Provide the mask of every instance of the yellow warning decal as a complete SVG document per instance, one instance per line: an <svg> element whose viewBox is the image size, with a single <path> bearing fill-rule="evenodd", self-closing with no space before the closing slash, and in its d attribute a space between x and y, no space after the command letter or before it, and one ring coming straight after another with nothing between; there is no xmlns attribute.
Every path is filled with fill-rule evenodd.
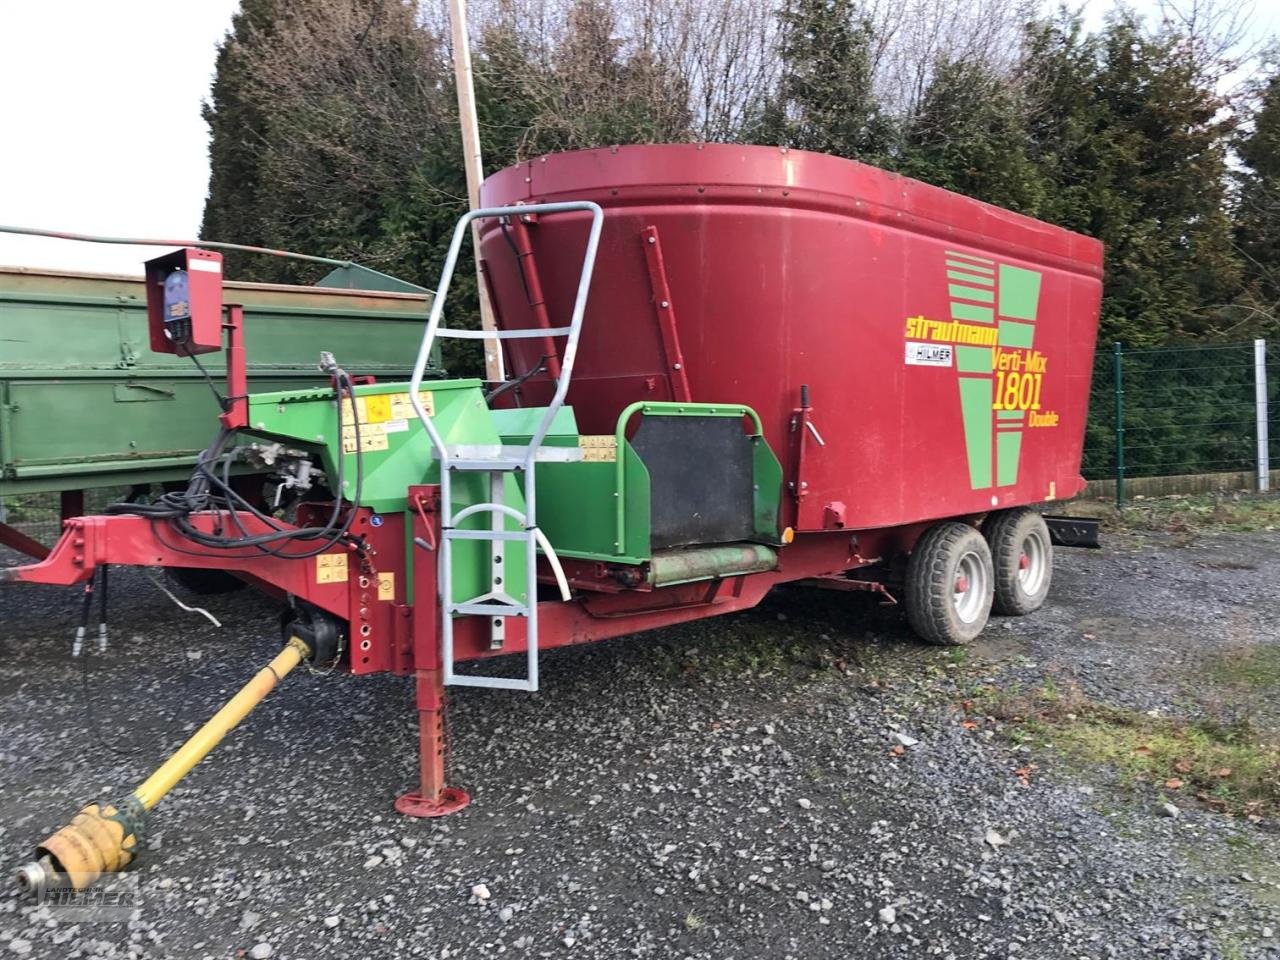
<svg viewBox="0 0 1280 960"><path fill-rule="evenodd" d="M390 405L388 420L407 420L416 419L416 413L412 406L410 393L403 393L386 395ZM420 391L419 397L423 407L428 416L434 416L433 392L429 391Z"/></svg>
<svg viewBox="0 0 1280 960"><path fill-rule="evenodd" d="M417 418L408 392L393 394L364 395L356 397L355 409L361 426L370 423L376 424L394 420ZM428 415L434 415L433 393L429 391L420 391L419 396L423 406ZM342 401L342 413L344 425L349 425L353 420L351 399L344 397Z"/></svg>
<svg viewBox="0 0 1280 960"><path fill-rule="evenodd" d="M389 395L370 395L362 398L365 404L365 419L371 423L381 423L392 419L391 408L391 400Z"/></svg>
<svg viewBox="0 0 1280 960"><path fill-rule="evenodd" d="M377 573L377 595L379 601L393 601L395 598L395 576L394 572Z"/></svg>
<svg viewBox="0 0 1280 960"><path fill-rule="evenodd" d="M386 451L389 447L386 425L382 423L366 423L362 422L359 426L360 451L365 452ZM348 454L356 452L356 427L352 425L344 425L342 437L343 452Z"/></svg>
<svg viewBox="0 0 1280 960"><path fill-rule="evenodd" d="M579 445L582 450L584 462L617 462L617 443L615 435L581 435L579 439Z"/></svg>
<svg viewBox="0 0 1280 960"><path fill-rule="evenodd" d="M358 415L358 420L362 424L368 420L367 411L367 398L359 395L356 399L355 409ZM344 397L341 402L342 406L342 419L344 427L348 425L353 421L352 408L352 402L350 398Z"/></svg>
<svg viewBox="0 0 1280 960"><path fill-rule="evenodd" d="M417 419L409 393L357 396L354 408L349 397L342 400L342 452L349 454L356 452L356 427L358 423L361 452L376 452L389 450L388 434L408 432L410 423ZM424 409L429 416L434 416L433 392L421 391L419 395Z"/></svg>
<svg viewBox="0 0 1280 960"><path fill-rule="evenodd" d="M317 584L330 583L342 583L348 581L348 566L346 554L338 554L336 555L321 555L316 558L316 580Z"/></svg>

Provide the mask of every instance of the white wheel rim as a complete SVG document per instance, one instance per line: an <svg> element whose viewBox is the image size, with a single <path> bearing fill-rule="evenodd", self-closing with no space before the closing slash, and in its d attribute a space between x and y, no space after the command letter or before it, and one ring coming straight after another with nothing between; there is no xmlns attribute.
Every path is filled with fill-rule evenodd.
<svg viewBox="0 0 1280 960"><path fill-rule="evenodd" d="M1048 570L1048 560L1046 548L1042 539L1034 534L1026 536L1020 547L1018 560L1019 566L1017 578L1020 589L1028 596L1035 596L1043 586Z"/></svg>
<svg viewBox="0 0 1280 960"><path fill-rule="evenodd" d="M966 624L975 622L982 616L988 583L988 572L980 554L975 551L970 551L961 556L956 569L955 582L953 586L953 602L958 618Z"/></svg>

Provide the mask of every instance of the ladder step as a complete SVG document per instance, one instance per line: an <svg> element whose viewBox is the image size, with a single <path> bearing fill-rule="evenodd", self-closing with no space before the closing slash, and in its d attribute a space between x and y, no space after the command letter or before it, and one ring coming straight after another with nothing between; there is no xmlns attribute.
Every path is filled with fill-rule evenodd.
<svg viewBox="0 0 1280 960"><path fill-rule="evenodd" d="M524 604L503 604L479 602L465 602L463 603L452 603L447 606L448 612L482 616L496 617L528 616L529 608Z"/></svg>
<svg viewBox="0 0 1280 960"><path fill-rule="evenodd" d="M481 688L536 692L537 688L536 684L526 679L506 678L478 675L453 674L449 684L456 686L465 686Z"/></svg>
<svg viewBox="0 0 1280 960"><path fill-rule="evenodd" d="M448 468L453 471L466 472L513 472L523 468L524 464L523 460L495 459L450 459Z"/></svg>
<svg viewBox="0 0 1280 960"><path fill-rule="evenodd" d="M527 541L532 533L528 531L504 531L449 528L444 531L445 538L452 540L505 541Z"/></svg>
<svg viewBox="0 0 1280 960"><path fill-rule="evenodd" d="M453 444L446 447L451 463L458 461L475 462L510 462L523 465L530 452L528 445L512 444ZM534 456L535 462L580 462L584 455L580 446L575 442L572 446L554 446L545 444L538 447Z"/></svg>
<svg viewBox="0 0 1280 960"><path fill-rule="evenodd" d="M569 336L573 328L569 326L543 328L526 328L490 330L474 330L462 328L436 328L436 336L463 339L524 339Z"/></svg>

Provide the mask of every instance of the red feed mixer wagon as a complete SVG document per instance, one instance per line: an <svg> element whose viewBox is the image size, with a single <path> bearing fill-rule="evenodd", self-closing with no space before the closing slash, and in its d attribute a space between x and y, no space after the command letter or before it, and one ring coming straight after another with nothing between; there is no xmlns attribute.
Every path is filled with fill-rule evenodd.
<svg viewBox="0 0 1280 960"><path fill-rule="evenodd" d="M72 520L43 562L0 570L0 580L92 585L113 564L222 569L283 598L285 649L148 780L120 802L90 805L40 846L18 881L34 891L60 882L77 889L132 860L153 806L292 668L305 659L361 673L388 672L415 677L421 736L421 782L395 802L402 814L436 817L465 807L468 794L445 783L443 740L445 686L537 690L539 652L752 607L782 582L875 594L902 605L913 630L930 643L963 644L981 632L991 612L1020 615L1040 607L1050 586L1054 544L1088 544L1097 530L1039 512L1045 503L1076 495L1101 292L1102 246L1092 239L848 160L776 148L661 144L542 156L494 174L482 187L483 207L458 222L410 383L354 382L329 355L321 355L333 386L260 394L245 386L238 306L222 303L215 255L190 250L149 263L153 349L186 355L217 350L227 333L229 386L220 425L185 491ZM475 220L506 370L500 382L422 379L437 338L487 336L445 326L442 313L463 240ZM271 477L261 498L227 481L243 465ZM523 659L504 670L474 662L513 654Z"/></svg>

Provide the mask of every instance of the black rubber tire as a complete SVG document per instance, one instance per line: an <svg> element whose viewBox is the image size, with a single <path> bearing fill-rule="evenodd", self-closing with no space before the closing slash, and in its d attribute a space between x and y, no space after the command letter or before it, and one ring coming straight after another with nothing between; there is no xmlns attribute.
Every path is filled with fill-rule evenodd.
<svg viewBox="0 0 1280 960"><path fill-rule="evenodd" d="M964 523L949 521L933 526L921 536L909 558L905 586L905 606L909 624L921 639L936 645L963 645L977 637L986 626L993 597L994 574L988 543L978 530ZM961 559L975 553L986 574L979 611L971 621L962 620L955 604L955 588Z"/></svg>
<svg viewBox="0 0 1280 960"><path fill-rule="evenodd" d="M245 581L226 571L214 569L170 567L166 570L172 579L193 594L206 596L230 593L248 586Z"/></svg>
<svg viewBox="0 0 1280 960"><path fill-rule="evenodd" d="M1038 512L1024 507L999 512L988 517L983 526L983 531L991 550L995 571L995 588L993 610L997 614L1009 616L1023 616L1041 608L1048 594L1052 580L1054 551L1048 528L1043 518ZM1020 578L1021 560L1024 545L1030 537L1038 542L1044 565L1043 578L1031 592Z"/></svg>

